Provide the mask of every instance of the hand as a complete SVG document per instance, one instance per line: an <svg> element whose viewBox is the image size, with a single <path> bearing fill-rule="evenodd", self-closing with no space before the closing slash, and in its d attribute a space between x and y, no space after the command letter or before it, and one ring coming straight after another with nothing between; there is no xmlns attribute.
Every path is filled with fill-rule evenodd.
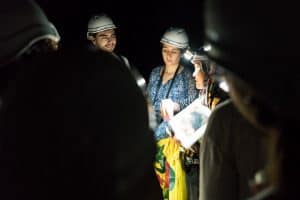
<svg viewBox="0 0 300 200"><path fill-rule="evenodd" d="M162 117L165 121L170 119L174 116L174 112L177 111L179 111L180 107L179 104L178 104L174 102L170 99L163 99L161 103L161 109L160 107L161 115Z"/></svg>
<svg viewBox="0 0 300 200"><path fill-rule="evenodd" d="M195 144L191 146L188 150L189 150L194 153L198 153L200 148L200 145L197 143L195 143Z"/></svg>

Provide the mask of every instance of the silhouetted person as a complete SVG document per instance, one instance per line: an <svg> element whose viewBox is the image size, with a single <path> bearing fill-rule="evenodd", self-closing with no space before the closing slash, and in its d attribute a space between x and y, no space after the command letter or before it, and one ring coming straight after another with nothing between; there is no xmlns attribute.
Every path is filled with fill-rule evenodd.
<svg viewBox="0 0 300 200"><path fill-rule="evenodd" d="M155 151L153 137L149 130L146 100L130 73L119 60L105 52L90 52L64 49L50 54L35 54L31 55L32 51L27 51L20 57L9 64L1 67L17 67L15 78L10 79L3 98L3 105L0 114L0 164L0 199L140 199L160 199L160 190L155 177L152 164ZM5 8L0 8L11 12L0 12L1 18L9 19L17 13L24 12L19 16L30 15L34 18L39 17L34 13L43 11L32 1L10 1ZM35 33L34 25L25 27ZM21 34L26 32L19 32L18 27L11 26ZM13 5L18 3L19 10ZM11 37L18 36L12 33ZM36 26L46 25L42 23ZM16 45L16 41L11 44Z"/></svg>
<svg viewBox="0 0 300 200"><path fill-rule="evenodd" d="M243 2L232 0L228 1L210 0L205 3L205 43L211 45L211 49L207 55L218 64L223 66L226 71L219 70L219 75L224 75L229 85L230 96L241 113L252 123L271 136L269 161L267 173L269 177L269 187L255 199L299 199L299 182L300 178L299 165L300 161L298 140L300 108L298 104L300 97L300 76L297 72L299 65L299 55L298 50L300 42L299 31L296 27L298 23L299 13L297 5L290 1L281 2L271 1L255 1Z"/></svg>
<svg viewBox="0 0 300 200"><path fill-rule="evenodd" d="M22 3L15 1L3 1L0 10L0 22L1 26L0 39L0 100L2 103L2 97L7 87L12 84L16 77L16 73L19 69L19 65L13 64L19 60L29 60L33 57L39 56L53 51L58 48L58 42L60 41L60 37L55 27L47 18L37 5L32 3ZM2 104L0 103L0 110Z"/></svg>
<svg viewBox="0 0 300 200"><path fill-rule="evenodd" d="M231 100L228 100L217 105L210 115L200 149L200 200L220 199L241 200L249 197L252 193L249 182L254 176L256 172L264 167L266 163L266 149L264 146L267 138L268 137L258 130L241 115L233 104Z"/></svg>

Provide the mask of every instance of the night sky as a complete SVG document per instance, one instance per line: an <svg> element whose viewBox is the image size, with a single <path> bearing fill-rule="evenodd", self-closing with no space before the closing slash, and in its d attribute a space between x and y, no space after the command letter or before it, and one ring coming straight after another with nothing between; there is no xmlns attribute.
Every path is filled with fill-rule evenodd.
<svg viewBox="0 0 300 200"><path fill-rule="evenodd" d="M162 62L160 47L160 39L165 30L171 26L182 27L186 29L190 39L191 48L199 48L203 42L203 24L202 9L203 5L202 0L164 0L142 1L137 0L133 1L119 0L100 0L96 1L88 0L75 1L67 0L36 0L48 16L49 20L53 22L57 28L62 38L61 43L62 47L70 47L74 48L83 47L88 44L86 37L86 33L87 23L91 15L104 12L112 18L117 27L117 42L116 52L120 53L128 58L130 63L136 66L147 79L151 70Z"/></svg>

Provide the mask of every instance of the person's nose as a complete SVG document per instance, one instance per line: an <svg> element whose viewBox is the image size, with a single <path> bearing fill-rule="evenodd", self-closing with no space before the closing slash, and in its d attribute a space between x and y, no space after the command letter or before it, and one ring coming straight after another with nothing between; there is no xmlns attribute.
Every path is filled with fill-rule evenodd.
<svg viewBox="0 0 300 200"><path fill-rule="evenodd" d="M195 79L196 77L196 73L197 73L195 69L192 75Z"/></svg>
<svg viewBox="0 0 300 200"><path fill-rule="evenodd" d="M168 57L171 57L172 56L172 52L171 51L167 51L166 53Z"/></svg>
<svg viewBox="0 0 300 200"><path fill-rule="evenodd" d="M108 42L111 43L113 39L112 37L108 37Z"/></svg>
<svg viewBox="0 0 300 200"><path fill-rule="evenodd" d="M115 36L112 36L108 37L108 42L113 42L115 40Z"/></svg>
<svg viewBox="0 0 300 200"><path fill-rule="evenodd" d="M197 68L195 68L192 75L196 81L197 76L199 72L199 69Z"/></svg>

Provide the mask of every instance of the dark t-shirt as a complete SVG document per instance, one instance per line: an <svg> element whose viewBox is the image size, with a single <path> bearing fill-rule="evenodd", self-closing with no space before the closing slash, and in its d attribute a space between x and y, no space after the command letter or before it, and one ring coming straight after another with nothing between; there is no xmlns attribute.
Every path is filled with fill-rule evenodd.
<svg viewBox="0 0 300 200"><path fill-rule="evenodd" d="M154 175L152 166L155 149L153 138L149 130L146 101L130 73L121 63L105 52L62 50L52 55L38 57L34 60L24 61L16 76L16 80L9 87L3 99L3 106L0 114L0 161L1 165L0 174L0 199L126 199L145 199L142 195L148 196L152 199L160 199L160 191Z"/></svg>

